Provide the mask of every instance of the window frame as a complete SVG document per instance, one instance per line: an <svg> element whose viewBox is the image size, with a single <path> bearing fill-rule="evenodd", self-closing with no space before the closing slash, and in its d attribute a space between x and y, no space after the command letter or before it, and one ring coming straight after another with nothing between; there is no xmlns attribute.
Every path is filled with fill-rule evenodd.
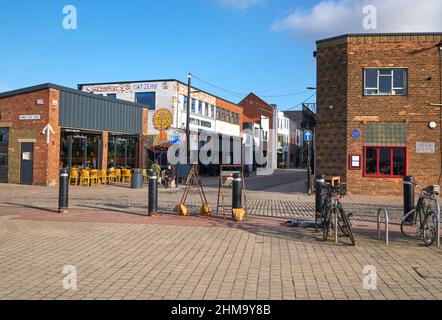
<svg viewBox="0 0 442 320"><path fill-rule="evenodd" d="M135 102L139 104L143 105L147 107L147 109L152 111L156 110L157 100L157 96L156 91L151 91L147 92L148 91L144 92L135 92ZM142 95L145 94L152 94L153 96L154 106L152 106L139 102L138 103L137 95Z"/></svg>
<svg viewBox="0 0 442 320"><path fill-rule="evenodd" d="M363 71L363 96L408 96L408 67L364 67L362 73ZM380 76L387 76L385 75L380 75L380 70L391 70L391 85L391 93L380 93ZM394 87L394 70L404 70L405 79L404 82L404 87ZM367 87L367 70L377 70L377 87ZM367 90L377 90L377 93L371 94L367 93ZM404 90L403 94L392 93L396 90Z"/></svg>
<svg viewBox="0 0 442 320"><path fill-rule="evenodd" d="M363 151L363 177L376 178L394 178L392 179L402 178L408 174L408 158L407 154L408 148L405 146L377 146L367 145L369 146L364 146ZM404 149L404 175L393 175L394 169L394 149ZM380 149L390 149L390 175L381 174L379 173L380 169ZM367 149L376 149L376 156L377 160L376 167L376 174L367 174Z"/></svg>

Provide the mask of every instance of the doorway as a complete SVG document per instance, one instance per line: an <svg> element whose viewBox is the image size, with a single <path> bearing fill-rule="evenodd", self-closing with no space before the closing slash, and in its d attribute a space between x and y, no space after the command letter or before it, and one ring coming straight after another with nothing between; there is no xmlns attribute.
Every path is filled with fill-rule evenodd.
<svg viewBox="0 0 442 320"><path fill-rule="evenodd" d="M9 129L7 128L0 128L0 183L8 183L8 157L9 151L8 153L9 143L8 145L9 137Z"/></svg>
<svg viewBox="0 0 442 320"><path fill-rule="evenodd" d="M33 171L34 147L34 143L21 143L21 154L20 177L20 184L28 185L32 185L33 183Z"/></svg>

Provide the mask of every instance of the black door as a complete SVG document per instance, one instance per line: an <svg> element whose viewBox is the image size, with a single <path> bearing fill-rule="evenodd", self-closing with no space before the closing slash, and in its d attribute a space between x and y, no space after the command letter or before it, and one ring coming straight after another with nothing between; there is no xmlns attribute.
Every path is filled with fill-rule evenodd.
<svg viewBox="0 0 442 320"><path fill-rule="evenodd" d="M23 184L28 185L32 185L33 183L33 169L34 147L34 143L22 143L21 146L21 155L20 178L20 183Z"/></svg>
<svg viewBox="0 0 442 320"><path fill-rule="evenodd" d="M8 183L8 128L0 128L0 183Z"/></svg>

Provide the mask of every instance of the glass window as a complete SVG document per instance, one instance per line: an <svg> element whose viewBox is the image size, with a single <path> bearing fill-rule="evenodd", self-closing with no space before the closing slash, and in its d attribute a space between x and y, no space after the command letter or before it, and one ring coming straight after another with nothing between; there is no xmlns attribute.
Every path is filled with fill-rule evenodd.
<svg viewBox="0 0 442 320"><path fill-rule="evenodd" d="M239 124L240 122L239 117L239 113L236 113L236 124Z"/></svg>
<svg viewBox="0 0 442 320"><path fill-rule="evenodd" d="M392 69L383 68L379 69L375 68L369 68L364 70L364 89L365 95L407 95L407 69L403 68L390 68Z"/></svg>
<svg viewBox="0 0 442 320"><path fill-rule="evenodd" d="M198 112L199 114L203 114L203 103L202 101L198 101Z"/></svg>
<svg viewBox="0 0 442 320"><path fill-rule="evenodd" d="M220 108L218 107L216 107L216 117L217 119L221 119L221 115Z"/></svg>
<svg viewBox="0 0 442 320"><path fill-rule="evenodd" d="M223 109L221 109L221 120L223 120L224 122L225 118L225 110Z"/></svg>
<svg viewBox="0 0 442 320"><path fill-rule="evenodd" d="M186 110L187 110L187 106L188 100L187 96L184 96L183 103L183 109Z"/></svg>
<svg viewBox="0 0 442 320"><path fill-rule="evenodd" d="M393 175L398 176L404 176L405 174L405 149L403 148L394 148L393 151Z"/></svg>
<svg viewBox="0 0 442 320"><path fill-rule="evenodd" d="M379 174L384 175L390 175L391 173L391 149L387 148L380 148L379 151Z"/></svg>
<svg viewBox="0 0 442 320"><path fill-rule="evenodd" d="M154 92L142 92L138 93L135 93L135 99L136 103L139 103L144 105L148 107L149 110L155 110L156 106L156 93Z"/></svg>
<svg viewBox="0 0 442 320"><path fill-rule="evenodd" d="M113 94L107 94L107 96L108 98L117 99L117 94L115 93L111 93Z"/></svg>
<svg viewBox="0 0 442 320"><path fill-rule="evenodd" d="M403 177L406 173L406 148L400 147L366 147L365 150L365 175L375 177Z"/></svg>
<svg viewBox="0 0 442 320"><path fill-rule="evenodd" d="M204 110L204 114L207 116L209 116L210 108L210 104L207 104L206 102Z"/></svg>
<svg viewBox="0 0 442 320"><path fill-rule="evenodd" d="M215 107L212 105L210 105L210 111L211 109L210 116L210 117L214 118L215 116Z"/></svg>

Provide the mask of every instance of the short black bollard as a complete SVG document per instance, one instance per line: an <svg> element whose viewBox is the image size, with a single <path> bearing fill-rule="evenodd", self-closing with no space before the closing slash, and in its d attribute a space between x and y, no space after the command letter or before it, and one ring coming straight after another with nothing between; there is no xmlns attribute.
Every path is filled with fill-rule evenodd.
<svg viewBox="0 0 442 320"><path fill-rule="evenodd" d="M242 191L241 187L242 183L241 176L238 174L234 174L233 177L233 183L232 202L232 208L235 209L241 209L242 207Z"/></svg>
<svg viewBox="0 0 442 320"><path fill-rule="evenodd" d="M318 174L317 176L316 174L315 191L315 204L316 212L317 214L321 212L321 209L323 204L325 200L325 195L323 195L323 186L325 183L325 175Z"/></svg>
<svg viewBox="0 0 442 320"><path fill-rule="evenodd" d="M68 169L64 168L65 169L61 169L60 173L59 182L59 213L62 214L68 213L69 188L69 174Z"/></svg>
<svg viewBox="0 0 442 320"><path fill-rule="evenodd" d="M412 176L405 176L403 179L403 200L404 212L404 216L408 213L415 208L414 191L415 187L414 182L414 177ZM408 219L406 219L410 222L413 221L414 215L410 215Z"/></svg>
<svg viewBox="0 0 442 320"><path fill-rule="evenodd" d="M148 193L149 191L148 206L148 215L150 216L155 215L157 214L158 194L158 178L155 172L150 170L149 175L149 188Z"/></svg>

